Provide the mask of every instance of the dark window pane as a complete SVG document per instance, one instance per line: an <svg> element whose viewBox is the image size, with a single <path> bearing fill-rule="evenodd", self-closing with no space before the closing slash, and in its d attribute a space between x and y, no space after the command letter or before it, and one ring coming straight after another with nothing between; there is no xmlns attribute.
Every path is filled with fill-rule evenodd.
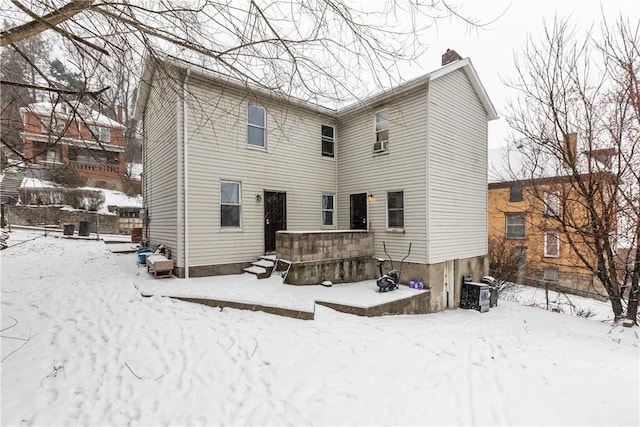
<svg viewBox="0 0 640 427"><path fill-rule="evenodd" d="M330 126L322 125L322 136L324 140L324 138L333 139L334 137L334 128Z"/></svg>
<svg viewBox="0 0 640 427"><path fill-rule="evenodd" d="M506 238L525 238L525 226L524 217L519 215L511 215L506 217Z"/></svg>
<svg viewBox="0 0 640 427"><path fill-rule="evenodd" d="M388 136L388 130L382 130L384 131L377 132L376 135L376 141L388 141L389 137Z"/></svg>
<svg viewBox="0 0 640 427"><path fill-rule="evenodd" d="M510 187L510 196L509 201L514 202L522 201L523 199L523 190L521 186L513 186L515 187Z"/></svg>
<svg viewBox="0 0 640 427"><path fill-rule="evenodd" d="M240 227L240 206L222 205L221 208L221 226L226 227Z"/></svg>
<svg viewBox="0 0 640 427"><path fill-rule="evenodd" d="M334 146L333 141L322 141L322 155L330 157L334 157Z"/></svg>
<svg viewBox="0 0 640 427"><path fill-rule="evenodd" d="M392 227L396 227L400 228L404 227L404 211L402 210L389 210L388 215L388 220L389 224L387 225L391 228Z"/></svg>
<svg viewBox="0 0 640 427"><path fill-rule="evenodd" d="M333 225L333 211L323 211L323 225Z"/></svg>
<svg viewBox="0 0 640 427"><path fill-rule="evenodd" d="M329 195L323 195L322 197L322 201L323 209L328 209L332 210L333 208L333 196Z"/></svg>
<svg viewBox="0 0 640 427"><path fill-rule="evenodd" d="M391 209L401 209L404 207L403 204L403 192L389 192L387 196L388 198L388 208Z"/></svg>

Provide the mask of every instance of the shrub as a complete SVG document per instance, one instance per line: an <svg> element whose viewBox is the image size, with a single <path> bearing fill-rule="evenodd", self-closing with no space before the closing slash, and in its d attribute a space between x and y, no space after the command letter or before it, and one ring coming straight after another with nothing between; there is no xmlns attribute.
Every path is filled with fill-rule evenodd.
<svg viewBox="0 0 640 427"><path fill-rule="evenodd" d="M84 201L85 209L92 211L97 211L101 207L105 200L104 195L101 191L95 190L84 190L83 194L84 196Z"/></svg>
<svg viewBox="0 0 640 427"><path fill-rule="evenodd" d="M51 169L46 172L45 177L46 180L57 183L65 187L70 188L75 188L80 187L86 184L86 178L80 176L73 168L66 166L59 166Z"/></svg>

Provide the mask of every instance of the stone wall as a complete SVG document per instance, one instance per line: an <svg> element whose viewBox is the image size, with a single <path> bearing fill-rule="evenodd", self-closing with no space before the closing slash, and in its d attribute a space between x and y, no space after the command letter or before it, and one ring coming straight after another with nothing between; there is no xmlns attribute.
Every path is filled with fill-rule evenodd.
<svg viewBox="0 0 640 427"><path fill-rule="evenodd" d="M607 293L600 281L595 275L578 273L573 272L559 271L557 281L544 280L544 269L540 269L528 268L525 273L525 278L522 283L529 286L545 288L559 292L603 300L607 299Z"/></svg>
<svg viewBox="0 0 640 427"><path fill-rule="evenodd" d="M76 234L82 221L91 223L90 231L93 233L118 234L120 233L120 224L118 216L113 214L98 214L94 212L62 210L60 206L6 206L5 219L11 224L15 225L34 226L57 225L61 228L68 223L74 224Z"/></svg>
<svg viewBox="0 0 640 427"><path fill-rule="evenodd" d="M361 281L377 277L373 256L374 252L373 232L349 230L342 231L293 232L287 231L277 231L276 236L276 255L277 259L290 261L291 265L284 283L299 285L315 285L325 281L340 283Z"/></svg>

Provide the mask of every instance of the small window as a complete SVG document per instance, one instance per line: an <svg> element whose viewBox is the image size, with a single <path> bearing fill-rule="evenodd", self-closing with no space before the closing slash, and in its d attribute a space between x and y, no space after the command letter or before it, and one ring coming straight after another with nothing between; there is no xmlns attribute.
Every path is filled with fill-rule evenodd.
<svg viewBox="0 0 640 427"><path fill-rule="evenodd" d="M544 192L544 214L548 216L559 216L559 192Z"/></svg>
<svg viewBox="0 0 640 427"><path fill-rule="evenodd" d="M321 132L322 156L330 157L334 157L334 127L325 125L322 125Z"/></svg>
<svg viewBox="0 0 640 427"><path fill-rule="evenodd" d="M108 128L96 126L89 126L89 127L92 137L101 142L110 142L110 129Z"/></svg>
<svg viewBox="0 0 640 427"><path fill-rule="evenodd" d="M511 187L510 188L510 194L509 201L512 202L519 202L523 200L523 190L522 186L513 186Z"/></svg>
<svg viewBox="0 0 640 427"><path fill-rule="evenodd" d="M383 152L388 150L389 132L389 110L384 110L376 113L375 118L375 135L374 152Z"/></svg>
<svg viewBox="0 0 640 427"><path fill-rule="evenodd" d="M41 132L44 134L49 134L59 136L64 134L66 127L66 122L60 119L47 117L49 118L41 118Z"/></svg>
<svg viewBox="0 0 640 427"><path fill-rule="evenodd" d="M249 103L248 108L248 145L256 147L265 147L266 112L264 108Z"/></svg>
<svg viewBox="0 0 640 427"><path fill-rule="evenodd" d="M525 238L525 219L523 214L513 214L505 216L506 226L506 239L521 239Z"/></svg>
<svg viewBox="0 0 640 427"><path fill-rule="evenodd" d="M544 247L544 256L548 257L559 258L559 243L560 245L559 237L559 233L555 231L545 232Z"/></svg>
<svg viewBox="0 0 640 427"><path fill-rule="evenodd" d="M557 282L559 278L559 272L557 268L544 268L543 275L543 279L547 281Z"/></svg>
<svg viewBox="0 0 640 427"><path fill-rule="evenodd" d="M404 208L403 191L396 192L387 192L387 228L404 228Z"/></svg>
<svg viewBox="0 0 640 427"><path fill-rule="evenodd" d="M240 183L221 181L220 188L221 227L227 227L240 228L241 206Z"/></svg>
<svg viewBox="0 0 640 427"><path fill-rule="evenodd" d="M322 196L322 216L323 220L322 224L325 226L330 226L334 225L334 194L327 194Z"/></svg>

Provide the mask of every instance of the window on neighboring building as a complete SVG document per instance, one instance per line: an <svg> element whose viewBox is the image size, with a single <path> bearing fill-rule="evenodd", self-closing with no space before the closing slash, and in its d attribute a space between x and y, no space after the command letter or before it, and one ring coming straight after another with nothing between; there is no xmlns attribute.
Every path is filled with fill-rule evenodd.
<svg viewBox="0 0 640 427"><path fill-rule="evenodd" d="M404 228L404 202L403 191L397 191L395 192L387 192L387 228Z"/></svg>
<svg viewBox="0 0 640 427"><path fill-rule="evenodd" d="M523 200L523 190L522 186L513 186L511 187L510 188L510 194L509 201L512 202L518 202Z"/></svg>
<svg viewBox="0 0 640 427"><path fill-rule="evenodd" d="M548 216L558 216L559 214L560 203L559 200L559 192L544 192L544 214Z"/></svg>
<svg viewBox="0 0 640 427"><path fill-rule="evenodd" d="M330 226L334 225L334 194L327 194L322 196L322 208L323 226Z"/></svg>
<svg viewBox="0 0 640 427"><path fill-rule="evenodd" d="M383 110L376 113L375 118L375 135L376 137L374 145L374 152L383 152L388 150L389 130L389 110Z"/></svg>
<svg viewBox="0 0 640 427"><path fill-rule="evenodd" d="M321 125L321 130L322 155L323 156L330 157L334 157L334 127L325 125Z"/></svg>
<svg viewBox="0 0 640 427"><path fill-rule="evenodd" d="M266 147L265 140L266 118L266 110L259 106L252 104L248 104L248 145L256 147Z"/></svg>
<svg viewBox="0 0 640 427"><path fill-rule="evenodd" d="M110 129L105 127L97 126L92 126L89 126L90 131L93 138L94 138L98 141L107 143L110 142Z"/></svg>
<svg viewBox="0 0 640 427"><path fill-rule="evenodd" d="M560 243L559 238L559 233L556 231L550 231L545 233L544 246L544 257L552 257L556 258L559 257L559 247Z"/></svg>
<svg viewBox="0 0 640 427"><path fill-rule="evenodd" d="M547 281L557 282L559 278L559 272L557 268L544 268L543 273L543 279Z"/></svg>
<svg viewBox="0 0 640 427"><path fill-rule="evenodd" d="M524 214L509 214L505 216L506 226L506 239L521 239L525 238L525 219Z"/></svg>
<svg viewBox="0 0 640 427"><path fill-rule="evenodd" d="M241 210L241 200L240 183L236 182L222 181L220 185L220 198L221 220L221 227L228 227L239 228L240 226Z"/></svg>
<svg viewBox="0 0 640 427"><path fill-rule="evenodd" d="M41 132L45 134L50 134L59 136L64 134L66 127L66 123L64 120L50 117L41 118Z"/></svg>

